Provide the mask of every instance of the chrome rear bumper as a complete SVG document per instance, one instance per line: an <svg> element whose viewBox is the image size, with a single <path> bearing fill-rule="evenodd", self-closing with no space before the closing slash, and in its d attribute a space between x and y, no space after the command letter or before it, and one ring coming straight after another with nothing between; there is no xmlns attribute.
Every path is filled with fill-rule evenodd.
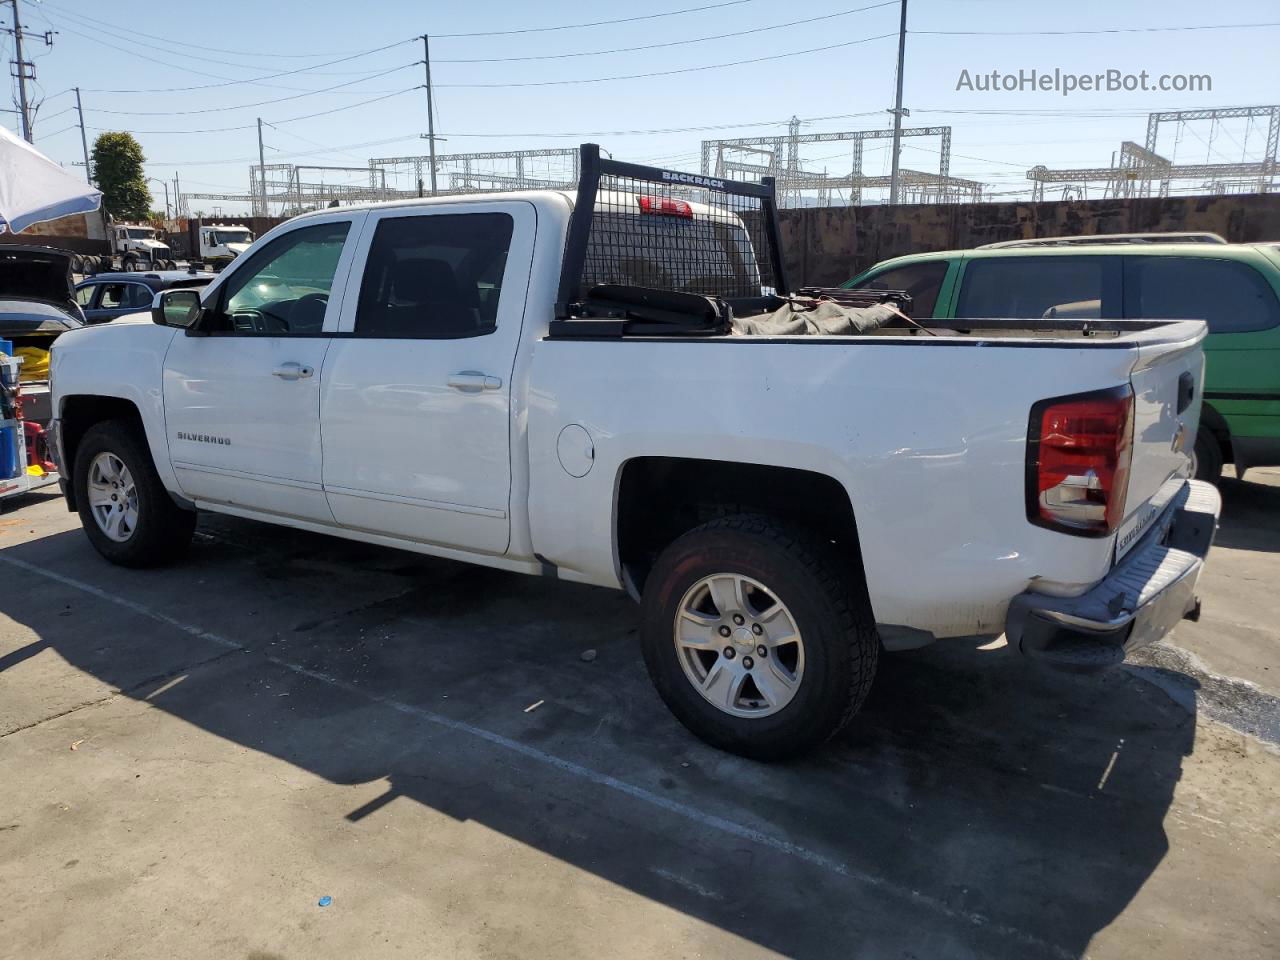
<svg viewBox="0 0 1280 960"><path fill-rule="evenodd" d="M1200 607L1196 586L1217 529L1222 500L1214 485L1188 479L1140 543L1106 577L1079 597L1055 597L1027 590L1011 602L1005 630L1009 644L1028 656L1060 666L1084 671L1120 663L1129 651L1159 640L1183 618L1198 619Z"/></svg>

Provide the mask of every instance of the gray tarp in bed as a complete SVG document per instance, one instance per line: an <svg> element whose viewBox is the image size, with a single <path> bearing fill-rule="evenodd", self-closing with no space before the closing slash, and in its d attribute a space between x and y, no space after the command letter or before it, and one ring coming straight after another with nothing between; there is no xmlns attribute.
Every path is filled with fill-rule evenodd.
<svg viewBox="0 0 1280 960"><path fill-rule="evenodd" d="M771 314L743 318L733 317L732 332L736 335L782 336L809 335L854 335L877 329L901 314L892 305L880 304L863 308L842 306L832 301L811 301L796 303L788 303Z"/></svg>

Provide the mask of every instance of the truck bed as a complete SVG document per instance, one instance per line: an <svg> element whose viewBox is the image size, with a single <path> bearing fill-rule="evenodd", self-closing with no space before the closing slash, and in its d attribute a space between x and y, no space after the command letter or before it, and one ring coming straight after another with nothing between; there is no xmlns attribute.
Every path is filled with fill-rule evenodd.
<svg viewBox="0 0 1280 960"><path fill-rule="evenodd" d="M858 336L572 336L570 320L536 344L529 377L530 405L531 509L534 541L564 576L596 582L615 565L608 538L581 536L580 516L610 516L618 474L631 458L672 456L803 469L839 480L853 504L877 623L921 629L940 637L1001 632L1009 599L1031 586L1070 596L1103 578L1116 560L1115 535L1102 539L1068 535L1033 525L1027 515L1027 455L1033 406L1049 398L1130 387L1134 395L1134 452L1123 531L1133 539L1162 507L1154 502L1168 478L1187 472L1188 457L1177 441L1194 435L1199 407L1178 394L1185 375L1199 385L1205 327L1198 321L980 320L970 327L921 321L923 329L885 329ZM578 424L595 440L585 477L572 477L556 453L569 426Z"/></svg>

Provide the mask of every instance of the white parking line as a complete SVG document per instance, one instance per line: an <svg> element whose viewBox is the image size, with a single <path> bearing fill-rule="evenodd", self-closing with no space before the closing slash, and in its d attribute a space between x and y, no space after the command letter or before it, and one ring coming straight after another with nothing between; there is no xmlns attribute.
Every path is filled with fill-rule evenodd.
<svg viewBox="0 0 1280 960"><path fill-rule="evenodd" d="M1066 960L1076 960L1077 954L1045 941L1021 929L992 921L981 913L957 909L936 898L850 866L821 853L778 836L709 813L491 731L370 691L325 673L269 655L263 657L269 663L438 726L466 734L564 773L616 792L737 839L744 840L793 857L818 868L910 902L937 915L1017 940L1046 954ZM66 575L0 553L0 562L68 586L190 635L232 649L251 651L248 647Z"/></svg>

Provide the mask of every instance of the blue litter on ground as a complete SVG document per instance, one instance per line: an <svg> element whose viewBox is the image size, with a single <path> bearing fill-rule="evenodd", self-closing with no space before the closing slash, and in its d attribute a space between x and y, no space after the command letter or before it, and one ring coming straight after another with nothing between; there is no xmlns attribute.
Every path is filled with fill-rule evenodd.
<svg viewBox="0 0 1280 960"><path fill-rule="evenodd" d="M332 897L327 895L320 898L318 902L318 906L323 907L329 906L332 902Z"/></svg>

